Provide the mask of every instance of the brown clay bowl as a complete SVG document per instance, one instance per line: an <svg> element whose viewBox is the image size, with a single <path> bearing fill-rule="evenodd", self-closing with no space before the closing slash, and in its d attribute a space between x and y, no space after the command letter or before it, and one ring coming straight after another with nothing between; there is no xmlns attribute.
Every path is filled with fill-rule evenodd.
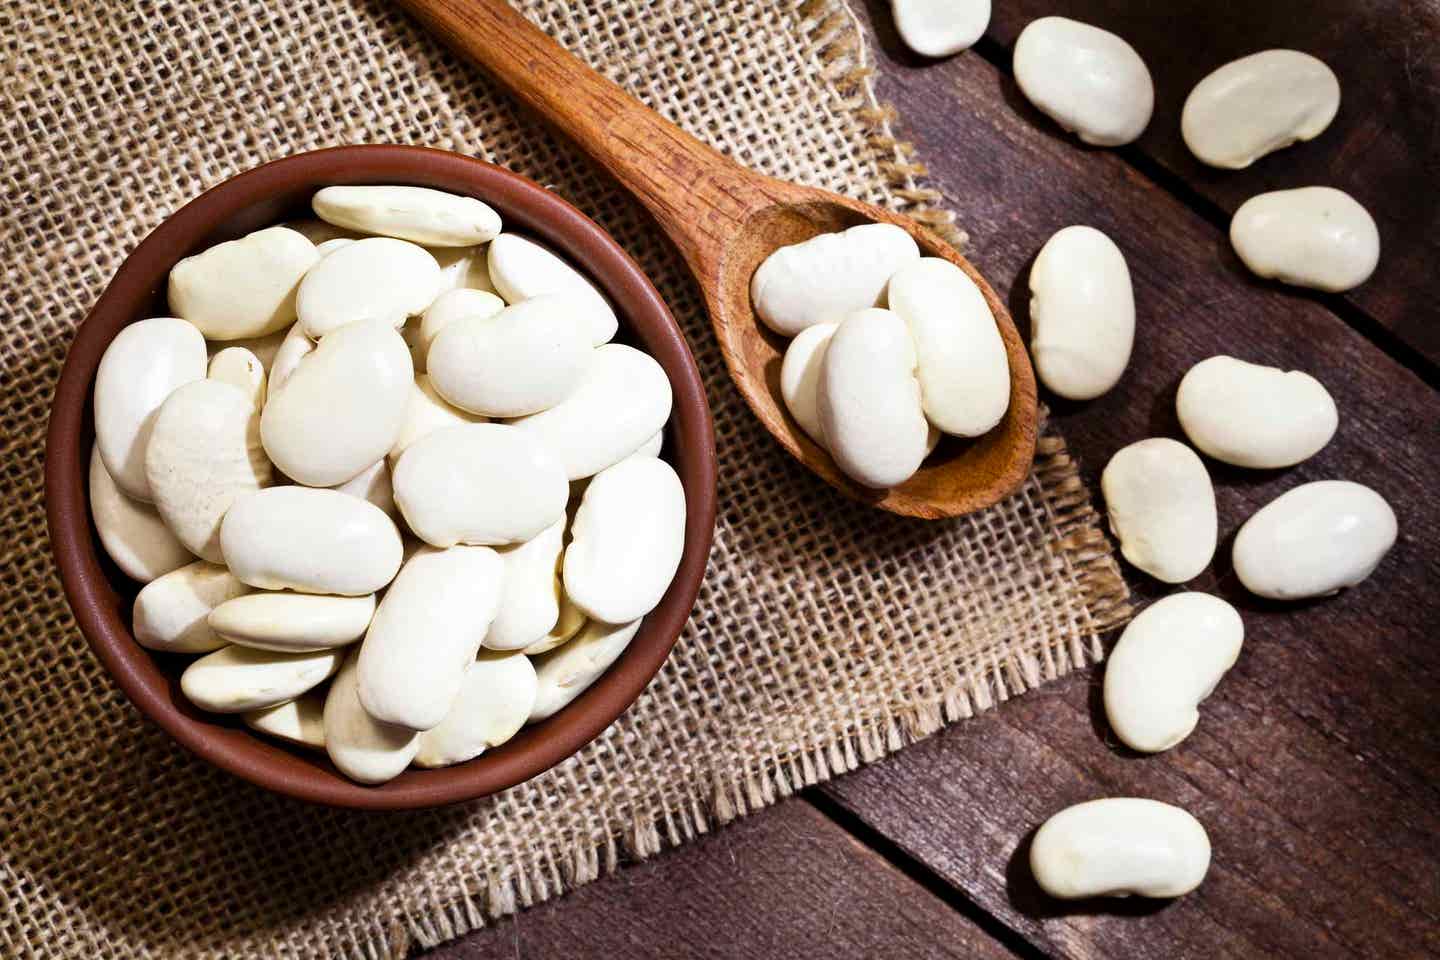
<svg viewBox="0 0 1440 960"><path fill-rule="evenodd" d="M667 656L691 611L705 567L714 528L716 471L713 429L701 378L684 338L658 293L632 259L598 225L552 192L510 171L460 155L416 147L375 145L332 148L288 157L235 176L187 204L153 231L124 262L75 336L60 377L48 429L45 475L50 539L66 594L81 630L106 668L139 709L192 752L247 781L286 795L322 804L373 809L419 808L476 799L525 781L566 759L602 732L638 697ZM92 385L102 353L123 326L142 318L166 314L166 276L178 260L208 246L307 213L310 195L325 184L418 184L482 198L498 210L509 228L539 237L582 267L611 299L621 319L620 338L650 353L668 373L675 399L663 453L683 480L688 511L682 562L670 588L618 662L572 705L471 762L441 770L410 770L382 786L362 786L343 777L322 754L293 748L252 733L235 719L197 711L181 695L177 678L188 658L154 654L135 643L130 626L132 600L139 589L104 557L89 515L87 469L92 437Z"/></svg>

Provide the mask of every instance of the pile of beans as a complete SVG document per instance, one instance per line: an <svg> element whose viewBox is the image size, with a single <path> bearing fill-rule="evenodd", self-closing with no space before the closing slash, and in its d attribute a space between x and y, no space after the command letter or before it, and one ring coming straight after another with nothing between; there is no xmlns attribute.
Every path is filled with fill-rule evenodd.
<svg viewBox="0 0 1440 960"><path fill-rule="evenodd" d="M203 655L184 670L180 688L196 707L233 715L267 735L326 751L339 770L361 783L383 783L412 763L429 768L468 760L570 704L618 658L667 589L682 556L686 505L680 480L659 454L672 402L670 382L653 357L613 340L619 324L610 304L587 279L548 248L502 229L500 217L480 200L415 187L347 186L320 189L311 203L318 220L266 228L180 261L168 278L171 316L142 320L123 328L102 357L95 386L96 441L90 465L91 508L103 546L122 571L144 585L134 604L133 633L150 650Z"/></svg>
<svg viewBox="0 0 1440 960"><path fill-rule="evenodd" d="M756 311L774 330L794 336L781 373L784 398L796 422L853 477L874 487L902 481L932 446L935 429L968 437L991 427L1005 409L1004 355L983 301L961 275L921 259L906 235L892 227L867 225L775 253L754 275ZM1165 436L1142 439L1114 453L1100 481L1110 524L1127 562L1163 583L1184 584L1209 567L1217 546L1220 518L1204 455L1235 467L1270 470L1292 467L1321 451L1336 433L1340 417L1332 396L1314 377L1221 355L1196 363L1180 381L1175 410L1189 445ZM1188 737L1199 721L1198 707L1239 658L1245 627L1233 605L1203 592L1179 592L1150 605L1126 627L1106 663L1103 698L1110 726L1124 744L1145 754L1167 750ZM1118 246L1094 227L1073 224L1056 232L1041 248L1030 270L1031 355L1040 381L1054 395L1081 402L1101 396L1121 380L1137 333L1129 269ZM1029 859L1040 887L1061 899L1103 895L1180 896L1199 886L1209 868L1210 844L1205 829L1188 812L1152 799L1097 799L1056 813L1036 833ZM1240 527L1231 554L1242 586L1259 597L1283 601L1326 596L1365 580L1397 540L1397 517L1381 495L1358 482L1329 480L1298 485L1259 510ZM1322 61L1298 51L1273 48L1225 64L1196 84L1179 120L1184 141L1198 159L1214 168L1239 169L1276 150L1320 135L1338 113L1340 82ZM1014 78L1031 104L1088 145L1119 146L1136 140L1151 121L1155 93L1148 67L1126 40L1095 26L1051 15L1029 23L1013 47ZM1245 267L1262 277L1334 293L1368 280L1379 260L1379 234L1368 212L1345 193L1323 185L1261 194L1240 205L1231 221L1230 242ZM893 0L894 19L903 41L922 56L947 56L974 44L989 24L990 0Z"/></svg>
<svg viewBox="0 0 1440 960"><path fill-rule="evenodd" d="M868 488L891 488L912 476L943 434L976 437L996 427L1008 408L1010 387L1008 360L995 320L978 286L959 268L945 259L922 257L912 236L891 224L866 224L778 249L752 275L751 294L758 317L775 332L791 338L781 369L781 394L792 416L810 438L829 452L842 471Z"/></svg>

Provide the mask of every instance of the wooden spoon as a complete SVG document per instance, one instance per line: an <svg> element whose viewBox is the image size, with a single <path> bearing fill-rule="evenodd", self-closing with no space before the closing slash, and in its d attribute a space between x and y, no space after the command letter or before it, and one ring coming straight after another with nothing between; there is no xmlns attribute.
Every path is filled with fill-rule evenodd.
<svg viewBox="0 0 1440 960"><path fill-rule="evenodd" d="M823 190L786 183L743 168L653 112L616 85L584 65L501 0L399 0L446 43L486 69L614 175L649 210L683 255L702 290L730 375L756 416L790 453L834 487L856 499L902 515L926 518L958 516L991 505L1015 490L1028 474L1035 451L1037 420L1035 383L1027 352L1003 303L976 269L956 251L907 217ZM866 222L892 222L914 235L924 255L942 257L961 267L981 289L1002 333L1009 359L1012 388L1008 413L996 428L976 440L946 439L911 479L889 490L874 490L852 482L787 413L779 389L779 372L787 341L766 329L755 316L749 294L751 275L775 248Z"/></svg>

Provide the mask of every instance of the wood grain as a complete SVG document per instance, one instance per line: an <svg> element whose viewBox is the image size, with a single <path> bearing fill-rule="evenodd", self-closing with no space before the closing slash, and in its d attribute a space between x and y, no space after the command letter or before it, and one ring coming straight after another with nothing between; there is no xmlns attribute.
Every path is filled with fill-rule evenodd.
<svg viewBox="0 0 1440 960"><path fill-rule="evenodd" d="M1435 363L1440 361L1440 247L1440 15L1440 4L1423 0L1311 0L1303 5L1247 0L1178 0L1166 3L1137 3L1132 0L1018 0L996 4L988 36L1005 48L1000 54L1008 70L1009 50L1024 25L1041 16L1063 15L1095 24L1125 37L1148 63L1157 89L1154 118L1134 149L1153 158L1216 208L1225 221L1243 201L1259 192L1312 185L1336 186L1355 196L1376 218L1382 238L1382 260L1370 281L1345 296ZM1323 59L1340 77L1343 103L1333 124L1315 140L1274 153L1242 171L1217 170L1200 163L1184 145L1179 124L1182 106L1192 87L1212 70L1240 56L1275 47L1298 49ZM1041 118L1038 127L1061 137L1057 127Z"/></svg>
<svg viewBox="0 0 1440 960"><path fill-rule="evenodd" d="M933 519L957 516L988 507L1016 490L1030 472L1036 441L1035 387L1028 354L1005 309L983 277L957 251L907 217L833 193L770 178L741 167L650 110L611 81L588 68L501 0L401 0L401 4L446 44L491 72L521 100L544 116L645 205L685 259L702 293L731 378L755 415L789 453L832 486L852 498L898 514ZM776 248L867 222L888 222L908 230L926 255L946 258L966 272L987 298L1006 346L1011 382L1010 404L999 426L974 441L946 443L906 482L878 492L855 482L787 414L778 386L785 341L765 330L752 309L749 281L760 263Z"/></svg>
<svg viewBox="0 0 1440 960"><path fill-rule="evenodd" d="M427 954L431 960L482 960L486 958L665 957L752 960L759 958L822 956L830 958L955 958L961 960L997 960L1014 956L969 921L855 841L807 803L794 799L707 837L520 914Z"/></svg>
<svg viewBox="0 0 1440 960"><path fill-rule="evenodd" d="M1090 404L1054 404L1056 414L1091 483L1115 449L1148 435L1181 436L1173 412L1175 386L1190 364L1218 352L1310 371L1328 385L1342 413L1338 436L1317 458L1289 471L1244 471L1213 464L1223 544L1214 566L1191 585L1231 599L1243 614L1248 632L1240 662L1205 706L1197 734L1168 754L1143 759L1115 745L1098 704L1098 673L1070 678L826 787L825 793L1045 949L1072 956L1414 955L1440 951L1440 733L1432 721L1440 658L1432 631L1440 619L1440 519L1430 487L1440 464L1435 428L1440 412L1438 395L1314 301L1247 278L1217 226L1196 215L1112 153L1083 150L1047 133L1005 75L970 55L922 71L887 62L880 71L881 92L904 106L906 128L972 234L975 260L1004 287L1023 328L1028 264L1049 233L1068 223L1090 223L1108 232L1128 255L1138 301L1137 348L1130 369L1115 392ZM1211 876L1198 893L1171 904L1059 904L1038 894L1024 864L1026 838L1045 818L1068 803L1126 793L1180 802L1207 824L1216 850ZM1360 479L1386 495L1401 518L1401 541L1370 581L1333 599L1289 606L1256 601L1239 588L1227 558L1232 534L1253 510L1299 482L1324 478ZM1143 600L1170 593L1131 570Z"/></svg>

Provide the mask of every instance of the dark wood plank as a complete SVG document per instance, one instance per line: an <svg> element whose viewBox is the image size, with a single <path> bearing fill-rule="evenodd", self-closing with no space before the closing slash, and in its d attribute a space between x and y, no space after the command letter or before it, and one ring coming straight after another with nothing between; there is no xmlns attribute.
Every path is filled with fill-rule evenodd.
<svg viewBox="0 0 1440 960"><path fill-rule="evenodd" d="M1062 15L1089 22L1121 35L1137 49L1151 69L1156 88L1156 114L1136 146L1218 206L1226 218L1247 198L1264 191L1311 185L1336 186L1354 195L1376 218L1382 237L1382 258L1374 277L1346 297L1434 362L1440 362L1440 250L1440 32L1440 5L1428 0L1310 0L1302 5L1250 0L1180 0L1164 3L1137 3L1132 0L1015 0L995 5L989 36L1005 47L1003 58L1008 70L1009 49L1027 22L1045 15ZM1334 123L1318 139L1270 155L1243 171L1216 170L1199 162L1184 145L1179 125L1182 106L1194 84L1215 68L1242 55L1277 47L1298 49L1322 58L1340 77L1343 102ZM1062 136L1045 118L1037 117L1037 126Z"/></svg>
<svg viewBox="0 0 1440 960"><path fill-rule="evenodd" d="M1010 81L980 57L964 56L923 70L889 60L881 43L880 93L900 105L905 128L972 235L973 260L1008 295L1018 323L1027 317L1029 262L1053 229L1088 222L1108 232L1128 255L1139 309L1136 352L1118 389L1090 404L1055 404L1056 413L1091 482L1116 448L1147 435L1181 436L1173 414L1174 387L1190 364L1218 352L1311 371L1329 386L1341 409L1341 431L1323 453L1291 471L1245 472L1214 464L1223 540L1215 565L1192 585L1231 599L1245 616L1248 637L1240 661L1205 707L1199 731L1174 751L1146 759L1126 752L1107 733L1098 701L1098 672L1073 676L825 787L826 795L1046 950L1077 956L1410 956L1440 953L1440 727L1433 719L1440 660L1433 627L1440 622L1440 518L1429 486L1440 467L1440 396L1353 331L1317 301L1249 280L1230 251L1223 232L1110 152L1079 150L1039 126ZM1211 876L1198 893L1173 903L1059 904L1038 894L1025 864L1028 835L1050 814L1070 803L1105 795L1142 795L1181 803L1207 824L1216 850ZM1370 581L1335 598L1290 606L1259 602L1240 589L1229 566L1229 540L1252 510L1302 481L1339 477L1368 482L1388 498L1401 518L1401 541ZM1131 571L1143 601L1171 592Z"/></svg>
<svg viewBox="0 0 1440 960"><path fill-rule="evenodd" d="M492 957L561 958L587 957L753 958L820 956L835 958L970 958L998 960L1014 956L975 925L861 845L803 800L793 799L693 843L622 871L427 953L428 960L479 960Z"/></svg>

